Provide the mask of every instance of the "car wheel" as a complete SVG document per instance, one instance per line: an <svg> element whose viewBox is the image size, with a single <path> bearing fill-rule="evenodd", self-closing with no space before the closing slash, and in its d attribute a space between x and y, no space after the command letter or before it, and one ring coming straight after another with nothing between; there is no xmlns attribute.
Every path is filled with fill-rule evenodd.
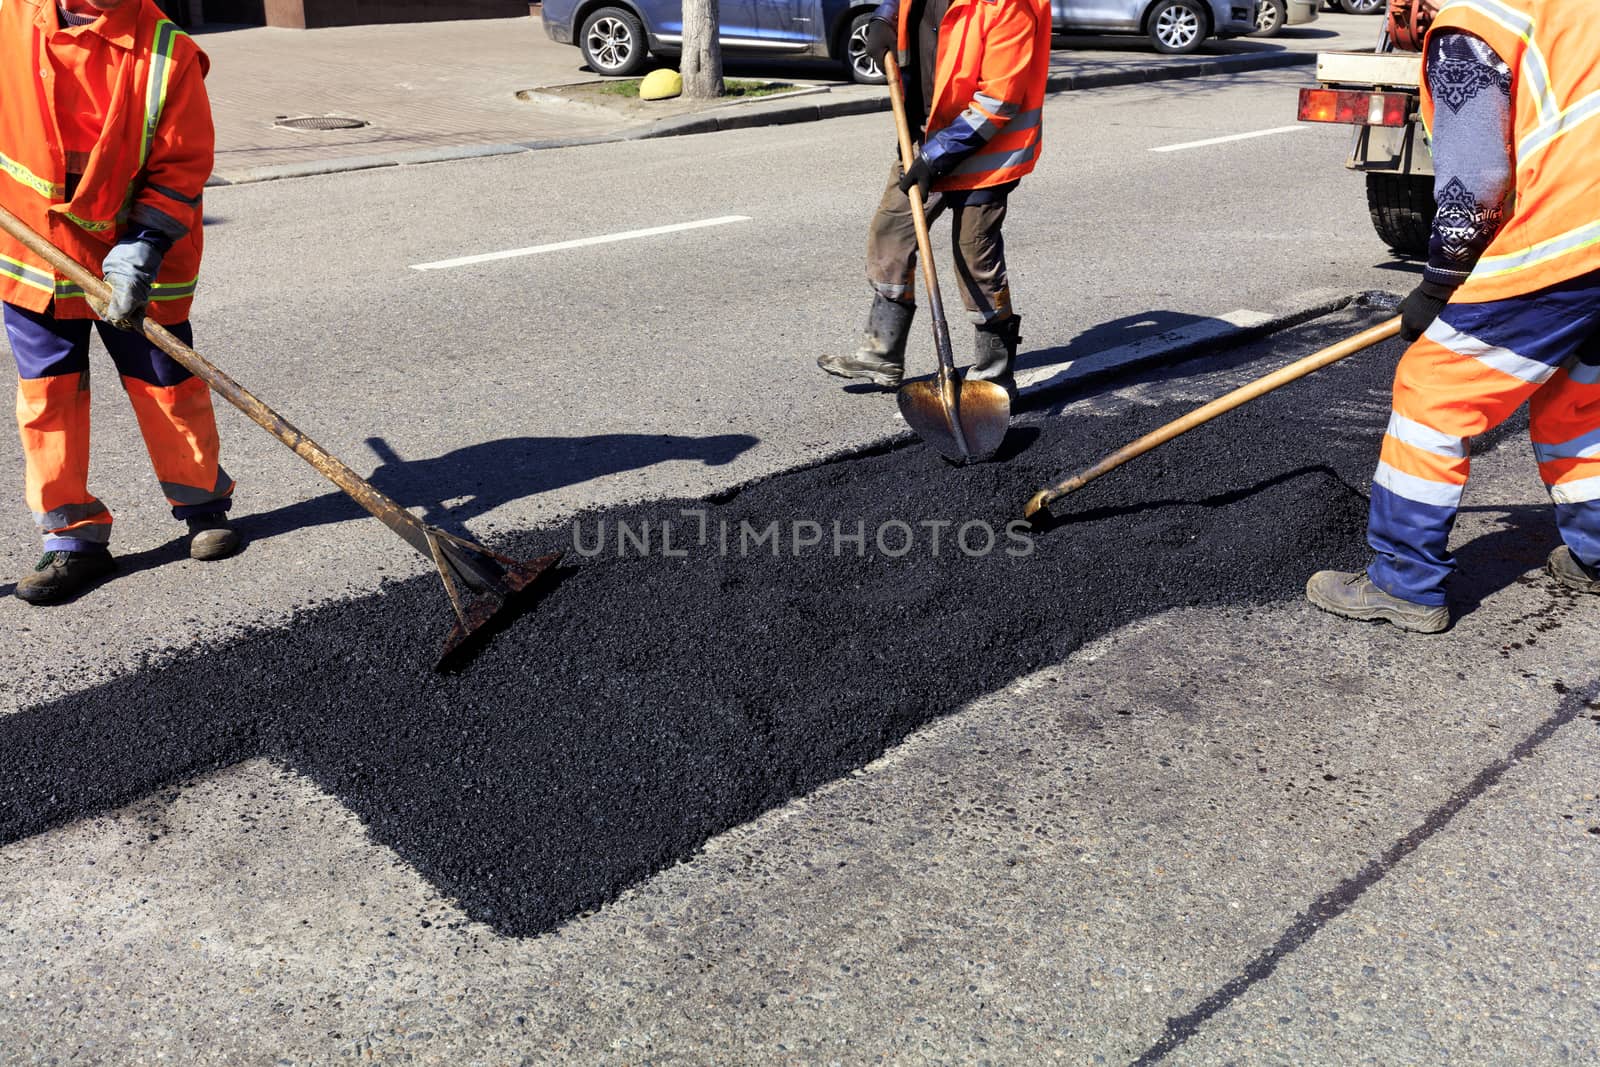
<svg viewBox="0 0 1600 1067"><path fill-rule="evenodd" d="M844 50L846 64L853 81L860 84L886 84L886 78L876 59L866 53L865 43L868 26L873 12L869 10L855 16L850 23Z"/></svg>
<svg viewBox="0 0 1600 1067"><path fill-rule="evenodd" d="M1339 0L1339 7L1345 12L1351 14L1374 14L1383 11L1386 6L1387 0Z"/></svg>
<svg viewBox="0 0 1600 1067"><path fill-rule="evenodd" d="M1207 35L1207 16L1196 0L1160 0L1151 9L1148 20L1148 33L1157 51L1166 54L1188 54L1197 50Z"/></svg>
<svg viewBox="0 0 1600 1067"><path fill-rule="evenodd" d="M1258 0L1256 15L1256 29L1248 36L1257 37L1274 37L1285 27L1287 15L1285 0Z"/></svg>
<svg viewBox="0 0 1600 1067"><path fill-rule="evenodd" d="M589 67L602 76L628 76L640 73L649 57L643 24L631 11L616 7L606 7L597 10L585 19L579 37L581 50Z"/></svg>

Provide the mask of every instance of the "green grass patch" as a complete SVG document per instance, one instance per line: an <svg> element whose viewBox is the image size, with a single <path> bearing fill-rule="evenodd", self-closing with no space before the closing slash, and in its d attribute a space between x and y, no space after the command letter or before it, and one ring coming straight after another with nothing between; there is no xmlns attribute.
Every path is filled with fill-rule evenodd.
<svg viewBox="0 0 1600 1067"><path fill-rule="evenodd" d="M724 79L725 98L756 98L793 90L796 86L790 83L757 81L742 79ZM642 79L607 80L595 90L601 94L637 98Z"/></svg>

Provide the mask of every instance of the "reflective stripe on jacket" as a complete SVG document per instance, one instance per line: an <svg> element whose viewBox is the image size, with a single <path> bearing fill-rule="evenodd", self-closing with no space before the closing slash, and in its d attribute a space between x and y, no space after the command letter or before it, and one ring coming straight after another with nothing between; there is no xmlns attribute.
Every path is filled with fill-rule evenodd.
<svg viewBox="0 0 1600 1067"><path fill-rule="evenodd" d="M1515 157L1515 197L1510 216L1453 299L1473 303L1516 297L1600 270L1600 120L1600 7L1592 0L1446 0L1429 34L1458 29L1482 38L1512 70L1512 127ZM1422 117L1431 130L1436 107L1451 106L1449 99L1437 100L1423 78Z"/></svg>
<svg viewBox="0 0 1600 1067"><path fill-rule="evenodd" d="M940 25L935 78L924 152L939 177L932 183L935 190L968 190L1013 182L1033 170L1042 146L1042 110L1049 68L1051 13L1044 0L953 0ZM900 2L898 16L898 48L903 58L909 53L915 27L908 25L913 4ZM941 158L954 165L941 167Z"/></svg>
<svg viewBox="0 0 1600 1067"><path fill-rule="evenodd" d="M213 165L214 137L210 108L203 82L208 63L202 51L149 0L136 0L81 27L62 29L54 0L0 0L0 203L95 274L114 241L131 230L157 230L173 241L153 290L148 316L167 325L187 319L202 253L202 191ZM57 62L69 53L83 63L105 63L113 68L105 110L106 124L68 201L65 150L59 142L51 43L59 35L76 35L75 47L54 53ZM52 305L61 318L94 317L81 291L9 236L0 232L0 300L39 312Z"/></svg>

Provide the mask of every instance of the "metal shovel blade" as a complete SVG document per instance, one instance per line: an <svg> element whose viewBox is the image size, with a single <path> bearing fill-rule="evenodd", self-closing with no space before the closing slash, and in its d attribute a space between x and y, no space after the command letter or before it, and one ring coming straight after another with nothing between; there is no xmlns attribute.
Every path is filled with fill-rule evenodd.
<svg viewBox="0 0 1600 1067"><path fill-rule="evenodd" d="M457 621L450 630L434 669L444 671L464 664L484 640L496 633L528 607L532 599L528 592L560 560L560 553L552 553L530 561L515 561L477 546L465 547L462 543L436 542L445 563L440 566L440 573L457 614ZM471 577L471 584L461 591L453 580L452 571L459 577Z"/></svg>
<svg viewBox="0 0 1600 1067"><path fill-rule="evenodd" d="M899 410L910 428L947 459L958 463L987 461L999 450L1009 428L1010 416L1010 398L1003 386L987 381L962 380L956 383L953 401L947 408L936 378L907 382L897 391Z"/></svg>

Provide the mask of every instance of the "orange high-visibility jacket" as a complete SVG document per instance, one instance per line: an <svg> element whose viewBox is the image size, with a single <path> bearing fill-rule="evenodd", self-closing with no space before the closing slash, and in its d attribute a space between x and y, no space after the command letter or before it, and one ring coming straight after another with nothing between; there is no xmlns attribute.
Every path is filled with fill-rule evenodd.
<svg viewBox="0 0 1600 1067"><path fill-rule="evenodd" d="M202 253L202 191L213 165L214 137L210 108L202 80L209 65L204 53L148 0L136 0L82 27L62 29L54 0L0 0L0 203L73 258L98 274L101 262L119 236L132 229L154 228L175 239L153 288L148 317L167 325L187 319ZM0 299L39 312L54 304L54 314L65 319L94 317L81 291L5 233L0 233ZM104 128L92 147L71 201L67 201L67 160L56 112L58 66L67 61L69 71L85 71L76 93L106 93L109 98L95 101L106 116Z"/></svg>
<svg viewBox="0 0 1600 1067"><path fill-rule="evenodd" d="M927 130L930 140L939 131L960 122L975 130L987 125L996 131L983 147L933 182L934 190L965 190L1001 185L1018 179L1033 169L1042 146L1042 111L1049 68L1051 15L1047 0L952 0L939 28L935 77ZM903 69L908 62L915 28L908 25L914 4L900 2L898 17L898 58Z"/></svg>
<svg viewBox="0 0 1600 1067"><path fill-rule="evenodd" d="M1600 3L1595 0L1447 0L1429 31L1462 30L1482 38L1512 70L1513 137L1515 162L1515 200L1509 217L1453 300L1477 304L1526 294L1600 269ZM1422 116L1431 130L1436 103L1423 77Z"/></svg>

